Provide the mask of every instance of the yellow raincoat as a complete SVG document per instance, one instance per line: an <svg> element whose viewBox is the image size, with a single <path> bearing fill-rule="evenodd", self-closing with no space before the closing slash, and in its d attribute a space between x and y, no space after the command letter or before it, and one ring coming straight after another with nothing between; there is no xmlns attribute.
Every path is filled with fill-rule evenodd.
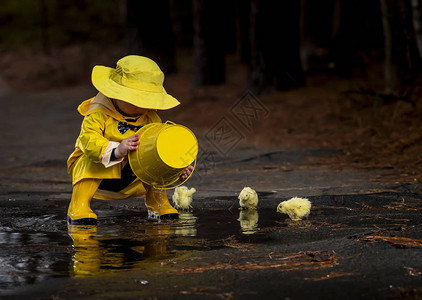
<svg viewBox="0 0 422 300"><path fill-rule="evenodd" d="M72 178L73 185L84 179L119 179L121 176L121 171L123 164L127 163L127 159L110 162L110 158L111 150L119 145L122 140L135 134L134 130L127 130L123 135L118 129L118 125L119 121L126 122L131 125L139 126L162 121L155 111L151 111L141 116L134 122L127 121L124 116L115 109L110 99L99 92L96 96L83 102L78 108L79 113L84 116L80 133L75 144L75 149L68 159L67 164L68 173ZM113 198L123 198L121 197L99 197L95 197L104 199Z"/></svg>

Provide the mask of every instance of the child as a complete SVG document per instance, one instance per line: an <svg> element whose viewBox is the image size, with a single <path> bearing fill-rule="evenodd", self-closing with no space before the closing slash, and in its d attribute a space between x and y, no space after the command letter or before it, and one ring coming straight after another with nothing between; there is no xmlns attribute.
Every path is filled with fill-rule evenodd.
<svg viewBox="0 0 422 300"><path fill-rule="evenodd" d="M91 198L107 200L125 199L144 195L149 217L158 218L178 218L178 211L172 207L167 198L165 191L158 190L141 182L133 173L128 162L127 155L129 151L136 150L139 144L139 135L134 133L144 125L154 122L162 122L155 110L163 110L172 108L180 104L175 98L167 94L163 87L164 75L156 63L150 59L142 56L131 55L123 58L118 61L115 69L102 66L94 66L92 73L92 83L99 92L96 96L83 102L78 108L79 113L84 116L79 136L76 141L75 150L70 156L67 162L68 172L72 178L73 189L71 201L68 210L68 224L97 224L97 217L90 207ZM192 171L193 167L189 166L182 174L181 179L185 179Z"/></svg>

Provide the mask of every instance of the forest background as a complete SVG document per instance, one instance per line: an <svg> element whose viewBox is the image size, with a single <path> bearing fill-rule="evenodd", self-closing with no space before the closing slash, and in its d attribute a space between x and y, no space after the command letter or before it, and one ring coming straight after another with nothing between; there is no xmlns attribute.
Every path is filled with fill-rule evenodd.
<svg viewBox="0 0 422 300"><path fill-rule="evenodd" d="M326 0L322 1L302 0L273 1L257 0L158 0L154 1L132 0L3 0L0 9L0 86L2 90L32 92L53 89L65 89L90 84L90 74L94 64L114 67L117 60L125 55L136 54L151 57L161 66L166 75L165 85L168 92L181 100L182 105L171 113L171 119L205 134L248 91L270 115L253 124L253 130L242 143L269 149L302 147L336 149L343 152L329 157L310 159L307 164L325 165L329 168L376 168L391 169L392 180L399 183L422 182L422 142L421 99L422 5L419 0Z"/></svg>

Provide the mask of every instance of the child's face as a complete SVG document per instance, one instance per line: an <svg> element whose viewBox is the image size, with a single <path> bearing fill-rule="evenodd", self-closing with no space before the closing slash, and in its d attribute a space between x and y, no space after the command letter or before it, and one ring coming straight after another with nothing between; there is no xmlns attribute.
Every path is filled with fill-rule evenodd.
<svg viewBox="0 0 422 300"><path fill-rule="evenodd" d="M135 117L146 113L150 110L144 108L138 107L129 103L120 100L114 99L113 100L113 101L117 109L122 113L127 116Z"/></svg>

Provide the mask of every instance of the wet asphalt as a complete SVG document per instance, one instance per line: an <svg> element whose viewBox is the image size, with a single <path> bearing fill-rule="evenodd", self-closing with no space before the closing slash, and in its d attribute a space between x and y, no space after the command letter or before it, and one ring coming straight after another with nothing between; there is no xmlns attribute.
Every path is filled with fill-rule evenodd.
<svg viewBox="0 0 422 300"><path fill-rule="evenodd" d="M0 297L6 299L253 299L261 297L276 299L422 299L422 241L421 202L422 184L400 184L390 169L354 170L310 163L309 158L342 154L340 149L287 149L280 147L261 149L241 143L225 154L199 134L202 154L192 177L185 185L196 188L192 212L181 212L179 220L167 221L147 220L143 198L119 201L93 200L92 206L99 218L98 226L67 226L66 213L71 193L71 183L64 166L79 129L80 119L73 110L89 90L80 89L27 94L0 94L0 104L2 132L0 150L5 160L0 169ZM294 196L307 197L313 204L308 219L296 222L275 211L278 203ZM258 192L260 203L256 211L240 211L237 197L243 186L250 186ZM24 115L24 121L15 122ZM173 191L166 192L170 198Z"/></svg>

